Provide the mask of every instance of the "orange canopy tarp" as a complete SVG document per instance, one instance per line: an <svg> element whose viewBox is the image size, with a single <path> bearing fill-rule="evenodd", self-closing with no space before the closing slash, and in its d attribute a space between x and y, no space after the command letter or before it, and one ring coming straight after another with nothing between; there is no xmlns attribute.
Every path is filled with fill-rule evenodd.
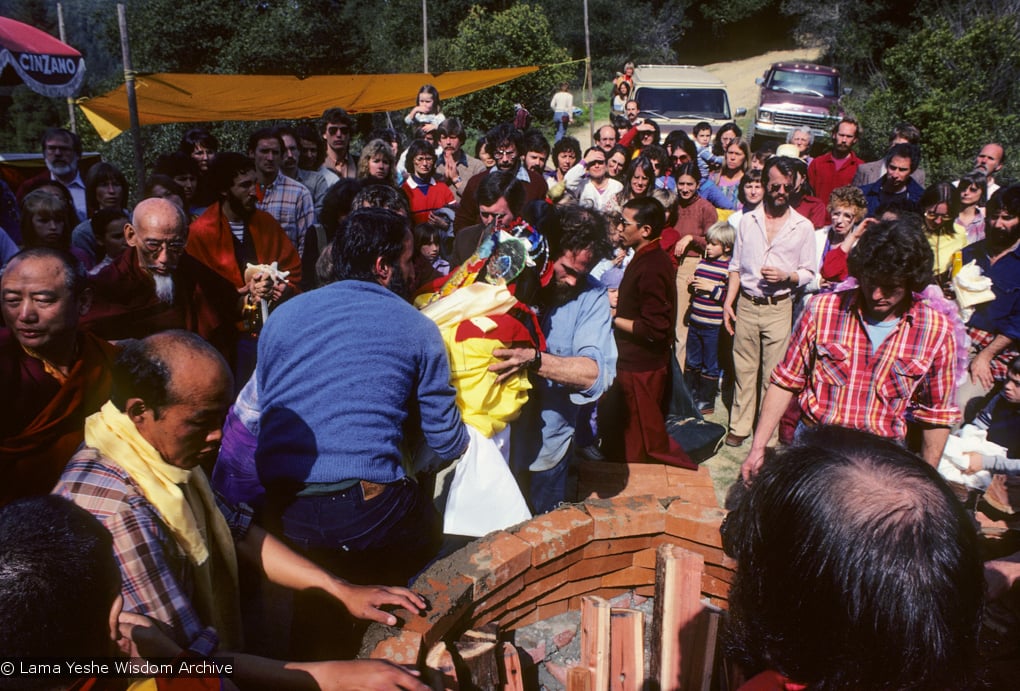
<svg viewBox="0 0 1020 691"><path fill-rule="evenodd" d="M502 69L445 72L438 74L409 73L377 75L350 75L298 77L290 76L190 74L162 73L138 75L135 82L140 124L145 125L179 122L205 122L227 120L245 120L299 119L317 117L329 107L342 107L353 113L392 111L413 107L421 85L432 83L444 99L466 94L511 80L538 70L538 66ZM77 102L104 141L109 141L129 128L130 120L125 84L96 98L81 98Z"/></svg>

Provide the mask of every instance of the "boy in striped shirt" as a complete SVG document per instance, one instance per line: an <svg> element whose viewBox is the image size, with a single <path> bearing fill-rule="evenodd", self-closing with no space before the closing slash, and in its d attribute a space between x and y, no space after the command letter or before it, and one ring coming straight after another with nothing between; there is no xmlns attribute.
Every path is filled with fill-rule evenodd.
<svg viewBox="0 0 1020 691"><path fill-rule="evenodd" d="M735 239L735 229L726 221L714 223L706 232L706 244L705 255L696 268L689 285L692 296L688 317L689 325L686 354L685 379L693 393L699 410L704 415L714 414L714 404L717 396L720 371L718 352L719 337L723 319L723 303L727 293L728 268Z"/></svg>

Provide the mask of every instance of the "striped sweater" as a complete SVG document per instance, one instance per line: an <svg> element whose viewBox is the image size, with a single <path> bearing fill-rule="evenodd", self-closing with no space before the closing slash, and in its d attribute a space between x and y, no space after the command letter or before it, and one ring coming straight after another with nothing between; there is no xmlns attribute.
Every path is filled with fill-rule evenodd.
<svg viewBox="0 0 1020 691"><path fill-rule="evenodd" d="M691 288L692 296L690 308L690 323L705 326L721 326L723 318L723 304L727 291L729 259L710 259L704 258L699 263L694 274L695 278L706 278L716 283L716 287L710 291L695 290Z"/></svg>

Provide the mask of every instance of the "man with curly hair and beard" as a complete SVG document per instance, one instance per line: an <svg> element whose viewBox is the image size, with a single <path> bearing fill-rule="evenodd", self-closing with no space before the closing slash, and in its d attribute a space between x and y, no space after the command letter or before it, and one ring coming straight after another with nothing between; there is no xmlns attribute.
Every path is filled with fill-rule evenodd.
<svg viewBox="0 0 1020 691"><path fill-rule="evenodd" d="M535 512L550 511L566 498L567 480L573 454L574 430L582 406L598 400L616 377L617 348L612 335L610 306L605 287L588 274L597 262L611 253L606 220L598 211L577 206L557 207L539 227L548 239L553 266L553 278L537 295L539 316L547 344L546 353L530 347L498 349L492 353L499 361L488 368L500 374L500 382L523 370L532 372L533 389L519 419L512 426L511 458Z"/></svg>
<svg viewBox="0 0 1020 691"><path fill-rule="evenodd" d="M742 476L748 481L761 466L767 441L795 395L803 412L798 430L822 424L858 429L901 442L905 438L908 418L921 428L921 455L930 464L937 465L951 427L961 416L955 402L957 342L950 320L923 301L917 294L932 282L932 251L917 223L901 219L873 224L850 253L848 260L849 274L859 282L857 288L818 296L811 301L798 323L783 361L773 370L750 451L742 467Z"/></svg>

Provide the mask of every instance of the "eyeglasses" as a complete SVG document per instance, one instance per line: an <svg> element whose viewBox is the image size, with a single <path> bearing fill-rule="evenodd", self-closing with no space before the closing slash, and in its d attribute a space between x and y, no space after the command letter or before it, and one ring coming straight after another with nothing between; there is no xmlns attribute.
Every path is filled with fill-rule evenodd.
<svg viewBox="0 0 1020 691"><path fill-rule="evenodd" d="M74 150L71 146L53 145L46 145L45 149L49 152L66 152Z"/></svg>
<svg viewBox="0 0 1020 691"><path fill-rule="evenodd" d="M606 161L603 159L596 159L598 160L593 160L588 162L588 165L591 166L601 165L605 165Z"/></svg>
<svg viewBox="0 0 1020 691"><path fill-rule="evenodd" d="M687 154L675 154L672 158L673 161L678 164L690 162L692 160Z"/></svg>
<svg viewBox="0 0 1020 691"><path fill-rule="evenodd" d="M938 213L932 210L929 210L924 212L925 217L930 220L936 220L943 221L950 217L948 213Z"/></svg>
<svg viewBox="0 0 1020 691"><path fill-rule="evenodd" d="M768 186L768 190L773 193L779 191L788 192L792 191L796 186L792 183L773 183Z"/></svg>
<svg viewBox="0 0 1020 691"><path fill-rule="evenodd" d="M178 255L184 252L185 246L185 242L174 240L158 240L150 239L142 242L147 252L156 255L165 249L167 254Z"/></svg>
<svg viewBox="0 0 1020 691"><path fill-rule="evenodd" d="M620 224L627 226L632 225L638 226L642 225L635 221L631 221L624 218L620 220Z"/></svg>
<svg viewBox="0 0 1020 691"><path fill-rule="evenodd" d="M516 149L508 150L501 149L493 151L494 158L513 158L517 157L517 153Z"/></svg>
<svg viewBox="0 0 1020 691"><path fill-rule="evenodd" d="M349 126L334 126L330 125L332 126L327 126L326 131L328 135L334 136L338 134L349 134L350 130Z"/></svg>

